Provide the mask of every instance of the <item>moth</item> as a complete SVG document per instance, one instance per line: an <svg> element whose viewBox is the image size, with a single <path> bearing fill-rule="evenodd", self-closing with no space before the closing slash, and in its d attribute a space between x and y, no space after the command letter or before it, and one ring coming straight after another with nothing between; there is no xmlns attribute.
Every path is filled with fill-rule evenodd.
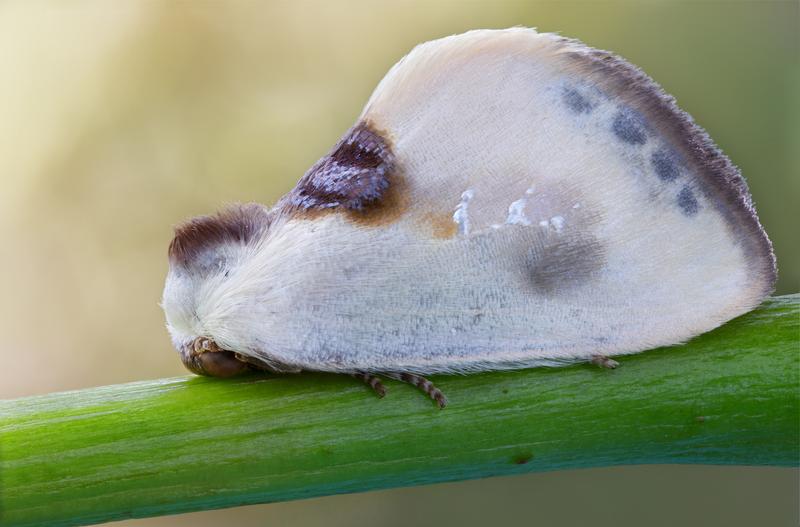
<svg viewBox="0 0 800 527"><path fill-rule="evenodd" d="M760 224L747 185L737 169L695 122L648 75L619 57L569 39L524 28L479 30L420 44L392 68L377 87L353 127L272 208L256 204L233 205L214 215L197 217L177 227L169 249L169 269L162 301L171 338L188 370L199 374L226 377L256 368L279 373L318 371L348 374L366 381L381 397L385 392L379 374L416 385L443 407L447 399L426 375L565 365L583 361L614 367L613 357L684 342L754 308L773 290L777 271L771 243Z"/></svg>

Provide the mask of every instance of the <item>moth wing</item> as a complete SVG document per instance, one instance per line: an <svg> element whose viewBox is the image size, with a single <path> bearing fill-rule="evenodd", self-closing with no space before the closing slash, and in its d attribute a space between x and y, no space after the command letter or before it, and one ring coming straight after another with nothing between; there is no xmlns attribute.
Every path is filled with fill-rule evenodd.
<svg viewBox="0 0 800 527"><path fill-rule="evenodd" d="M433 238L488 236L511 229L536 231L525 270L539 299L537 309L553 309L552 317L568 318L574 307L601 321L605 316L624 335L619 346L631 348L679 341L714 327L756 306L774 288L776 269L770 241L759 223L745 180L702 129L647 75L622 59L571 40L522 28L473 31L420 45L391 69L375 90L360 119L386 134L392 146L408 197L410 222ZM492 260L472 262L477 266L492 266Z"/></svg>
<svg viewBox="0 0 800 527"><path fill-rule="evenodd" d="M269 301L249 315L262 333L254 347L302 368L341 371L410 371L426 373L521 367L640 351L689 339L753 308L773 289L776 273L771 244L759 223L744 179L704 132L642 71L613 55L558 36L517 29L474 31L422 44L395 65L377 87L357 123L331 153L314 166L279 206L287 223L272 236L267 252L273 272Z"/></svg>

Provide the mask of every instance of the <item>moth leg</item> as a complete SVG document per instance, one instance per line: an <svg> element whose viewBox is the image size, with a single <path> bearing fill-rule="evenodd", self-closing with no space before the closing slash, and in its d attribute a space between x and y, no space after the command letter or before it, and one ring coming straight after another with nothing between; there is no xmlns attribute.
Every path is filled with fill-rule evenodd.
<svg viewBox="0 0 800 527"><path fill-rule="evenodd" d="M618 362L604 355L600 355L598 354L591 357L591 363L599 367L609 369L614 369L619 366Z"/></svg>
<svg viewBox="0 0 800 527"><path fill-rule="evenodd" d="M192 348L194 352L198 354L205 352L218 352L223 351L214 341L205 337L196 337L192 343Z"/></svg>
<svg viewBox="0 0 800 527"><path fill-rule="evenodd" d="M443 392L439 389L429 380L421 376L408 373L385 373L386 376L397 380L411 384L421 390L437 403L440 409L444 408L447 404L447 399Z"/></svg>
<svg viewBox="0 0 800 527"><path fill-rule="evenodd" d="M386 394L386 389L378 377L369 373L363 372L357 372L350 374L354 377L364 382L371 387L378 397L383 398Z"/></svg>

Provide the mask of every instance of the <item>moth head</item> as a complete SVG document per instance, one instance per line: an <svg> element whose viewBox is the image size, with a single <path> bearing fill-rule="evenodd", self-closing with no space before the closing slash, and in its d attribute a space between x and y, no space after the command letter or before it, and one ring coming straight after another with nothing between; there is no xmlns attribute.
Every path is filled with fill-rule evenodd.
<svg viewBox="0 0 800 527"><path fill-rule="evenodd" d="M169 248L169 268L162 299L162 306L165 312L168 330L173 342L187 368L196 373L223 377L233 375L241 371L242 367L229 350L217 350L213 353L205 353L197 348L197 342L205 338L213 343L212 328L205 327L203 314L221 294L230 290L237 272L247 261L259 244L270 225L270 212L260 204L236 204L214 215L195 217L178 226Z"/></svg>

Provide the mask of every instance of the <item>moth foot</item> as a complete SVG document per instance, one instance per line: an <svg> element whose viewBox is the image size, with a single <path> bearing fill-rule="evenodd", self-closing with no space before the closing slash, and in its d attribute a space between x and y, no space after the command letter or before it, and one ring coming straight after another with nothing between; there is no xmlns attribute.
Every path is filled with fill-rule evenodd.
<svg viewBox="0 0 800 527"><path fill-rule="evenodd" d="M447 404L447 399L443 392L427 379L418 375L407 373L387 373L385 376L414 385L436 402L440 409L443 409Z"/></svg>
<svg viewBox="0 0 800 527"><path fill-rule="evenodd" d="M204 337L196 337L192 343L191 347L195 353L214 352L219 352L223 351L214 341L208 338Z"/></svg>
<svg viewBox="0 0 800 527"><path fill-rule="evenodd" d="M357 373L353 373L352 376L366 383L376 393L378 397L383 398L386 394L386 389L378 377L369 373L363 372L359 372Z"/></svg>
<svg viewBox="0 0 800 527"><path fill-rule="evenodd" d="M620 366L618 362L606 356L602 355L594 355L591 359L591 363L599 367L610 369L614 369Z"/></svg>

